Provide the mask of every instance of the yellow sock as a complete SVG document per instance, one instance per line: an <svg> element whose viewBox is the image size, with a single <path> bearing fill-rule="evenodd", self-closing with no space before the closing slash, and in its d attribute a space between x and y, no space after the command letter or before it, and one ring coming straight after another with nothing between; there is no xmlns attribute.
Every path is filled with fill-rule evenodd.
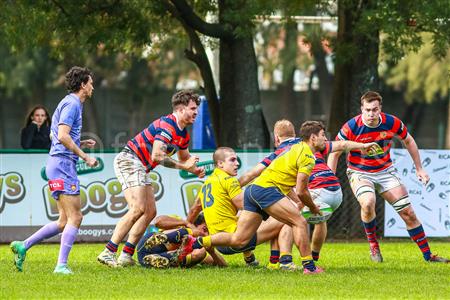
<svg viewBox="0 0 450 300"><path fill-rule="evenodd" d="M308 260L313 260L313 259L311 255L307 255L309 256L301 257L302 262L303 261Z"/></svg>
<svg viewBox="0 0 450 300"><path fill-rule="evenodd" d="M191 228L190 228L185 228L190 236L191 234L192 236L193 232Z"/></svg>

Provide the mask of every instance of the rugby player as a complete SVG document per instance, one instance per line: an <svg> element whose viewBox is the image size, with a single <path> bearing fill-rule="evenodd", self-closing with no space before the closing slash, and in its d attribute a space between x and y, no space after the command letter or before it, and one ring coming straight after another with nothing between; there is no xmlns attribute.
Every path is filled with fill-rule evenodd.
<svg viewBox="0 0 450 300"><path fill-rule="evenodd" d="M449 263L449 260L432 254L423 228L413 209L406 189L400 180L390 158L390 151L393 137L398 137L411 156L416 168L416 176L425 186L429 180L429 176L422 166L417 144L401 120L394 116L382 112L382 97L378 92L368 91L361 96L361 114L353 118L344 124L335 139L363 142L376 142L380 147L379 151L370 155L365 154L358 150L351 150L347 157L347 173L352 190L361 207L361 218L369 244L371 261L382 263L383 259L376 235L376 215L375 211L376 191L392 206L404 221L408 232L412 240L416 243L423 255L424 261ZM328 164L335 173L340 151L329 155Z"/></svg>
<svg viewBox="0 0 450 300"><path fill-rule="evenodd" d="M294 241L300 253L304 274L315 274L324 272L321 268L316 266L312 258L306 220L300 215L297 207L290 200L303 202L315 214L321 214L319 208L314 204L307 187L310 175L315 163L315 159L313 153L325 147L326 137L318 134L322 131L322 126L301 127L301 134L305 140L290 147L290 149L280 154L261 174L255 181L246 188L244 195L244 209L238 220L237 228L235 233L220 233L187 241L181 249L180 258L187 254L194 249L203 246L220 246L243 247L249 243L263 220L271 216L292 227Z"/></svg>
<svg viewBox="0 0 450 300"><path fill-rule="evenodd" d="M66 86L69 94L60 101L52 117L51 130L51 147L46 167L46 174L48 178L48 183L52 196L56 200L59 214L58 220L44 226L24 241L13 241L10 246L15 256L15 265L18 271L22 271L27 251L34 245L44 240L54 236L62 232L58 261L53 273L68 274L73 273L67 264L69 254L78 233L82 220L79 180L77 176L76 165L78 158L83 159L89 167L97 166L97 160L84 152L81 148L93 148L96 142L91 139L80 141L82 125L82 111L84 102L92 96L93 90L93 74L86 68L72 67L65 76Z"/></svg>
<svg viewBox="0 0 450 300"><path fill-rule="evenodd" d="M135 251L135 247L150 222L156 215L155 199L149 172L159 165L175 169L181 169L202 177L206 174L203 167L197 167L198 157L190 154L188 148L190 137L186 127L193 124L196 118L200 101L198 95L188 90L183 90L174 94L172 98L173 113L162 117L154 121L146 128L129 141L123 150L115 157L114 164L115 173L122 187L129 209L118 223L110 240L97 258L99 262L112 267L121 266L133 266L135 262L132 257ZM118 259L116 261L116 254L119 244L128 233L128 238ZM178 160L170 158L176 151L178 155Z"/></svg>

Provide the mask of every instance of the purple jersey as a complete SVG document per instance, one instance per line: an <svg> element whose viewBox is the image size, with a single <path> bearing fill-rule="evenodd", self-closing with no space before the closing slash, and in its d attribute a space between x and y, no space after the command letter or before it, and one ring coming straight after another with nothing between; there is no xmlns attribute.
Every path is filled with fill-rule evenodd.
<svg viewBox="0 0 450 300"><path fill-rule="evenodd" d="M78 161L78 156L61 144L57 137L58 137L58 126L61 124L65 124L71 127L70 131L69 133L72 139L79 148L80 142L82 123L82 110L83 106L79 98L75 94L71 93L61 100L56 109L52 117L51 132L50 134L52 142L50 152L49 154L52 156L56 155L68 158L74 161Z"/></svg>

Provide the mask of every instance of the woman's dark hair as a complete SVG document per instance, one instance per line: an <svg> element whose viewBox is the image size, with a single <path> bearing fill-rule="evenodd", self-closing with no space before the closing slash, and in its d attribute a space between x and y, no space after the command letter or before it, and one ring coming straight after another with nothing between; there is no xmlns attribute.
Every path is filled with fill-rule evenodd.
<svg viewBox="0 0 450 300"><path fill-rule="evenodd" d="M77 93L81 88L81 84L83 83L85 84L89 81L89 77L93 77L92 73L89 69L80 67L74 66L66 73L65 78L66 87L69 93Z"/></svg>
<svg viewBox="0 0 450 300"><path fill-rule="evenodd" d="M42 105L36 105L31 111L28 115L25 121L25 128L32 122L31 118L34 114L36 110L40 109L44 110L46 117L46 119L44 123L47 127L50 127L51 122L51 118L46 108Z"/></svg>

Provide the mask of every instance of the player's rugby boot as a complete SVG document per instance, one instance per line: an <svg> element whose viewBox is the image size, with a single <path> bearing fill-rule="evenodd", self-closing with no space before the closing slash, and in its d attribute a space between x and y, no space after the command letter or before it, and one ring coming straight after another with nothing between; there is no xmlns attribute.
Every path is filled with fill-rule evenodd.
<svg viewBox="0 0 450 300"><path fill-rule="evenodd" d="M306 275L310 275L324 273L324 270L321 268L317 266L316 267L315 271L311 271L305 268L303 271L303 274Z"/></svg>
<svg viewBox="0 0 450 300"><path fill-rule="evenodd" d="M380 251L379 247L375 246L370 246L370 257L373 262L381 263L383 262L383 258Z"/></svg>
<svg viewBox="0 0 450 300"><path fill-rule="evenodd" d="M148 255L143 258L144 262L146 265L151 267L160 269L167 268L170 266L170 260L167 258L163 256L156 254L151 254L149 255Z"/></svg>
<svg viewBox="0 0 450 300"><path fill-rule="evenodd" d="M266 267L267 269L272 270L279 270L280 268L280 263L271 263L269 262Z"/></svg>
<svg viewBox="0 0 450 300"><path fill-rule="evenodd" d="M434 262L432 263L436 262L445 263L450 263L450 260L436 255L431 255L430 260L429 258L428 262Z"/></svg>
<svg viewBox="0 0 450 300"><path fill-rule="evenodd" d="M109 250L105 248L99 255L97 258L97 260L101 263L111 267L118 267L119 265L117 262L115 254Z"/></svg>
<svg viewBox="0 0 450 300"><path fill-rule="evenodd" d="M14 264L18 271L22 272L23 270L23 263L26 257L26 253L27 251L25 247L25 245L23 241L13 241L10 245L11 250L14 254Z"/></svg>
<svg viewBox="0 0 450 300"><path fill-rule="evenodd" d="M66 264L58 264L55 268L53 273L58 274L68 275L72 275L73 273L70 269Z"/></svg>
<svg viewBox="0 0 450 300"><path fill-rule="evenodd" d="M117 264L123 267L127 267L134 266L136 263L132 256L126 253L121 253L117 261Z"/></svg>
<svg viewBox="0 0 450 300"><path fill-rule="evenodd" d="M280 263L279 268L280 270L287 271L298 271L302 269L302 267L298 266L294 263L293 262L289 262L284 264Z"/></svg>
<svg viewBox="0 0 450 300"><path fill-rule="evenodd" d="M168 238L166 234L161 232L156 232L146 240L144 245L145 247L145 248L149 249L156 246L163 244L165 244L168 240Z"/></svg>

